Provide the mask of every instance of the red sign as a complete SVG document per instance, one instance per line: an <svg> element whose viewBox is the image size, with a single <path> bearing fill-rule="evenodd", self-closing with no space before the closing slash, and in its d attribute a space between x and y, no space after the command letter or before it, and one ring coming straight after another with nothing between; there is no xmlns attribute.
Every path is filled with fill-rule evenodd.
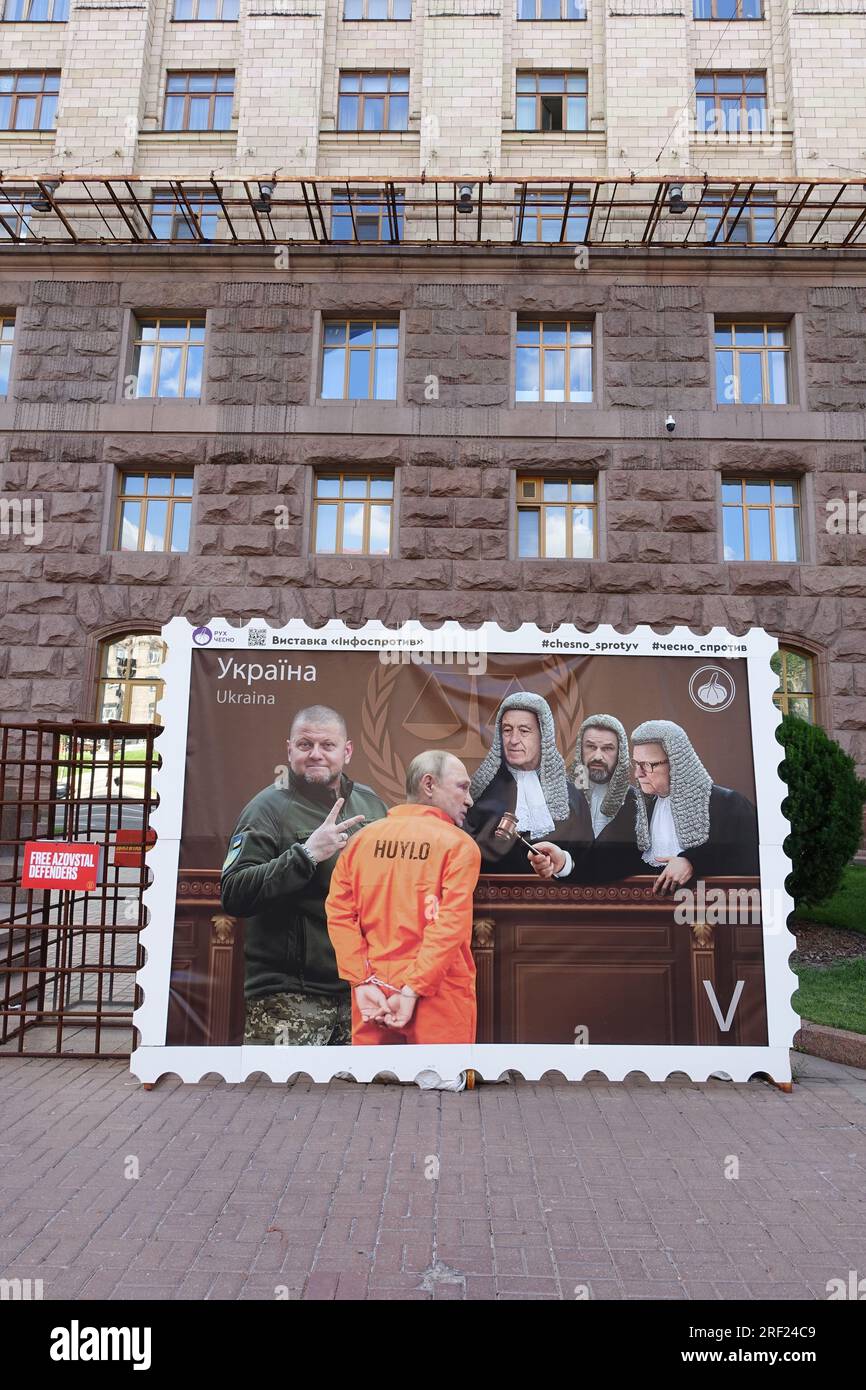
<svg viewBox="0 0 866 1390"><path fill-rule="evenodd" d="M26 889L72 889L95 890L98 873L100 846L96 844L57 842L26 842L24 849L24 865L21 886Z"/></svg>

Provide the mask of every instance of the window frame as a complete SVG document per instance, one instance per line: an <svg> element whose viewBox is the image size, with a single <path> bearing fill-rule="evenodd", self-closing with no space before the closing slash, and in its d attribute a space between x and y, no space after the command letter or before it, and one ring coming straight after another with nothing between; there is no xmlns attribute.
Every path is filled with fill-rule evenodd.
<svg viewBox="0 0 866 1390"><path fill-rule="evenodd" d="M200 228L204 217L215 216L214 233L218 232L220 225L221 207L215 191L207 189L183 190L183 196L189 206L188 212L184 201L171 191L154 188L149 201L146 205L149 224L152 228L157 217L171 217L171 235L167 237L155 236L155 242L188 242L192 244L209 244L218 240L218 236L202 236L201 241L193 233L189 218L191 213ZM177 236L176 231L179 222L188 229L190 236ZM158 204L166 207L171 203L171 211L154 211Z"/></svg>
<svg viewBox="0 0 866 1390"><path fill-rule="evenodd" d="M806 700L810 713L809 724L818 725L819 693L819 662L814 653L786 642L780 637L777 654L780 658L779 687L772 695L774 706L784 715L791 713L789 704L792 697ZM808 664L810 689L806 691L794 691L787 689L785 684L787 663L790 656L803 660Z"/></svg>
<svg viewBox="0 0 866 1390"><path fill-rule="evenodd" d="M128 374L136 378L136 394L132 399L136 401L151 401L156 405L164 402L202 404L205 396L208 334L206 313L196 314L188 313L185 318L182 313L171 313L165 317L159 314L133 313L131 328L131 369ZM156 388L159 378L159 364L163 349L180 344L160 341L159 334L160 327L175 327L186 324L187 336L182 343L182 362L179 380L183 388L182 394L175 395L162 395L152 389L148 394L140 394L138 388L140 380L139 363L141 347L154 347L153 365L151 371L151 385ZM190 346L202 348L201 363L201 386L198 396L185 395ZM156 326L157 336L149 342L140 336L144 327ZM203 335L201 343L193 342L189 334L193 328L201 328Z"/></svg>
<svg viewBox="0 0 866 1390"><path fill-rule="evenodd" d="M600 559L600 521L601 499L598 475L580 472L557 474L548 473L532 474L518 470L515 475L513 522L510 529L514 559L527 562L540 561L548 562L561 561L576 563ZM545 514L547 508L565 508L568 514L565 531L567 555L546 555L545 550L546 533ZM576 508L590 511L592 520L592 555L573 555L573 513ZM538 516L538 532L539 554L530 556L522 554L520 548L520 516L522 512L536 512ZM543 486L548 483L565 484L569 488L566 501L544 501ZM570 497L572 486L592 487L593 497L591 502ZM542 489L538 502L521 497L521 488L529 483Z"/></svg>
<svg viewBox="0 0 866 1390"><path fill-rule="evenodd" d="M11 313L4 311L0 313L0 360L1 362L3 353L8 347L8 370L6 378L6 391L0 391L0 400L9 400L13 394L13 385L16 362L16 350L17 311L13 310ZM4 338L5 328L11 324L11 332L8 338Z"/></svg>
<svg viewBox="0 0 866 1390"><path fill-rule="evenodd" d="M746 222L749 227L750 235L746 240L750 246L776 246L775 236L765 242L754 239L755 217L756 209L771 209L773 214L773 233L785 211L780 212L776 189L755 189L749 194L741 194L732 200L723 191L709 187L703 195L701 209L707 234L705 244L736 246L744 244L735 236L723 235L725 223L729 222L735 233ZM708 213L713 216L711 209L717 211L717 220L723 229L714 239L708 228Z"/></svg>
<svg viewBox="0 0 866 1390"><path fill-rule="evenodd" d="M35 20L30 17L29 13L22 17L8 18L6 12L11 0L4 0L2 17L0 15L0 23L67 23L69 12L69 0L48 0L51 12L50 16L43 20ZM54 16L55 9L61 6L65 6L66 13L59 19ZM25 6L28 10L32 9L34 0L25 0Z"/></svg>
<svg viewBox="0 0 866 1390"><path fill-rule="evenodd" d="M693 9L692 18L695 22L704 23L720 23L743 22L751 23L764 21L767 17L763 0L759 0L760 10L759 15L742 15L742 11L744 0L735 0L737 13L733 16L720 16L713 12L708 15L698 15L696 11L698 7L699 0L693 0ZM710 10L715 11L718 6L719 0L710 0Z"/></svg>
<svg viewBox="0 0 866 1390"><path fill-rule="evenodd" d="M720 514L719 532L722 562L726 564L773 564L796 565L806 563L804 520L805 505L803 479L798 475L742 474L738 476L721 473L719 486ZM749 555L749 530L748 519L750 511L769 513L770 558L754 558ZM797 552L794 558L779 559L777 555L776 510L793 512L794 519L794 532ZM743 557L729 558L725 555L725 510L739 511L742 521ZM770 484L770 503L746 502L746 486ZM794 487L794 503L775 503L775 489L776 485ZM724 486L740 485L740 502L725 500Z"/></svg>
<svg viewBox="0 0 866 1390"><path fill-rule="evenodd" d="M393 473L383 470L353 470L337 467L315 469L312 478L311 513L309 554L314 558L335 559L344 558L389 559L394 557L396 530L396 479ZM363 550L349 550L342 548L346 504L362 505L363 511ZM374 505L387 506L389 514L389 528L388 547L387 551L371 551L369 545L372 510ZM318 510L323 506L336 506L335 550L331 551L317 549ZM343 496L344 485L347 481L354 482L365 480L366 490L364 498L352 498ZM338 481L338 496L330 498L318 496L318 483L326 479ZM371 485L375 482L388 482L391 486L391 498L376 498L371 495Z"/></svg>
<svg viewBox="0 0 866 1390"><path fill-rule="evenodd" d="M555 245L570 246L585 245L585 236L591 208L591 195L589 189L573 189L564 228L560 217L560 238L549 240L541 237L527 238L524 234L527 223L530 217L540 231L546 216L542 210L546 201L549 206L560 204L564 215L568 196L568 186L562 188L540 189L527 188L527 196L523 208L522 221L520 205L515 210L515 244L536 246ZM568 222L575 217L584 219L583 236L573 240L561 234L568 229Z"/></svg>
<svg viewBox="0 0 866 1390"><path fill-rule="evenodd" d="M559 0L560 16L547 16L535 14L531 16L521 15L521 0L517 0L516 7L516 23L555 23L586 22L588 18L586 0ZM571 3L582 9L582 13L573 15L563 14L563 10L567 11ZM535 10L544 5L543 0L533 0Z"/></svg>
<svg viewBox="0 0 866 1390"><path fill-rule="evenodd" d="M409 11L408 15L395 16L392 12L396 0L386 0L388 12L386 16L370 16L367 12L371 0L360 0L364 12L360 15L347 16L345 12L346 0L343 0L340 17L342 23L410 23L413 17L412 10L412 0L409 0Z"/></svg>
<svg viewBox="0 0 866 1390"><path fill-rule="evenodd" d="M409 128L409 117L411 90L411 69L398 67L392 69L340 68L337 74L336 133L375 136L386 134L408 133ZM366 128L364 122L367 96L376 99L383 99L383 122L381 128ZM405 124L394 127L390 124L391 101L392 95L406 99ZM356 125L342 125L341 120L343 98L356 98L358 103ZM387 85L384 91L364 91L362 79L370 77L387 78ZM406 78L406 88L392 91L391 83L394 78ZM358 79L358 87L354 90L343 88L344 79Z"/></svg>
<svg viewBox="0 0 866 1390"><path fill-rule="evenodd" d="M15 69L3 68L0 72L0 78L10 77L14 79L12 90L0 92L0 99L9 97L10 101L10 124L0 126L0 131L11 134L33 134L56 132L56 114L62 76L62 70L53 68L39 69ZM20 98L29 99L38 98L38 122L31 126L18 127L14 122ZM42 78L42 86L37 90L18 90L18 80L37 77ZM52 124L42 125L42 110L46 96L53 99ZM54 91L45 91L45 80L49 78L56 78L57 86Z"/></svg>
<svg viewBox="0 0 866 1390"><path fill-rule="evenodd" d="M753 317L748 315L712 314L710 340L712 355L711 379L714 408L719 409L780 410L797 408L799 393L799 366L793 319ZM762 392L766 395L770 379L769 352L781 352L785 354L787 399L783 401L762 400L758 403L740 400L741 393L739 369L740 353L748 356L761 355ZM730 400L720 399L718 391L718 356L719 352L730 352L732 356L732 375L737 385L737 396ZM736 345L736 327L747 330L764 329L764 344L759 347L750 346L740 347ZM767 333L784 329L785 341L783 346L767 343ZM732 334L730 346L716 344L716 333L731 328Z"/></svg>
<svg viewBox="0 0 866 1390"><path fill-rule="evenodd" d="M514 352L512 356L513 372L513 408L546 407L596 408L598 404L597 339L597 318L591 315L581 319L553 317L531 318L527 315L516 314L513 321ZM590 332L589 354L590 366L590 400L573 400L567 393L563 400L544 400L544 352L564 350L554 343L545 348L543 337L545 327L565 327L567 331L565 350L564 379L566 390L570 392L571 328ZM539 331L539 343L538 398L529 400L518 399L519 355L520 349L530 346L517 342L521 329L525 331L536 323ZM577 344L576 349L586 351L586 344Z"/></svg>
<svg viewBox="0 0 866 1390"><path fill-rule="evenodd" d="M514 132L520 134L564 135L569 134L586 134L589 129L589 69L564 69L552 70L528 68L517 68L515 72L514 99ZM551 96L558 96L563 104L561 113L564 123L559 127L546 128L539 123L543 112L542 99ZM519 125L519 102L535 95L535 125L527 127ZM583 99L583 124L573 127L566 124L570 96ZM540 81L562 77L563 87L561 92L550 91L544 92L539 85ZM535 83L534 93L519 90L519 81L532 78ZM569 92L568 79L583 79L584 89Z"/></svg>
<svg viewBox="0 0 866 1390"><path fill-rule="evenodd" d="M207 69L167 69L163 97L162 132L177 135L183 134L204 135L228 133L232 131L236 94L236 82L237 74L235 69ZM206 127L194 128L189 125L190 99L203 100L206 96L209 101L209 119ZM170 126L166 123L169 101L183 97L183 119L180 125ZM217 100L230 95L232 101L226 126L214 126ZM189 79L200 79L211 76L214 86L208 91L190 92ZM232 80L231 92L220 90L216 84L219 78L225 78L230 76ZM184 78L187 84L182 91L170 89L170 80Z"/></svg>
<svg viewBox="0 0 866 1390"><path fill-rule="evenodd" d="M746 69L732 70L698 69L695 74L694 94L695 98L694 120L696 141L701 142L708 140L763 136L769 133L769 90L768 71ZM751 129L748 119L748 97L758 95L747 90L748 80L761 80L763 84L763 104L761 125L757 130ZM700 90L700 82L712 79L714 128L708 129L700 125L700 114L701 102L707 100L708 94ZM739 96L740 114L740 126L736 129L729 129L724 119L724 109L721 104L722 99L732 100L735 96ZM721 91L718 86L719 79L731 80L735 78L741 79L742 89L739 93Z"/></svg>
<svg viewBox="0 0 866 1390"><path fill-rule="evenodd" d="M376 244L395 245L402 244L405 239L405 189L394 188L394 200L396 209L397 233L396 240L389 235L382 236L383 224L390 234L390 223L388 202L384 188L350 187L345 192L333 186L331 190L330 223L330 241L336 245L353 245ZM362 238L357 235L359 216L369 218L372 207L376 208L378 238ZM352 237L335 237L334 232L335 217L349 220L353 233ZM338 204L348 210L337 213ZM366 207L367 211L359 211L359 207ZM363 200L359 206L358 199Z"/></svg>
<svg viewBox="0 0 866 1390"><path fill-rule="evenodd" d="M0 215L6 223L17 223L17 237L9 236L1 225L0 228L0 242L10 242L14 244L27 241L35 235L30 221L40 215L32 209L32 201L34 194L21 190L20 198L16 196L16 190L5 189L0 197Z"/></svg>
<svg viewBox="0 0 866 1390"><path fill-rule="evenodd" d="M137 628L125 628L96 635L94 659L95 678L93 684L95 692L95 723L108 723L102 712L104 707L102 692L106 686L120 684L124 685L121 722L148 722L144 721L133 721L128 718L134 688L140 686L154 686L155 692L153 725L160 726L161 721L156 710L164 693L165 680L160 677L140 677L108 676L106 672L111 647L129 638L147 638L152 647L157 642L165 647L162 665L167 654L167 645L161 637L159 630L145 624Z"/></svg>
<svg viewBox="0 0 866 1390"><path fill-rule="evenodd" d="M327 406L343 403L353 406L359 404L396 405L399 400L401 388L401 350L404 339L402 314L394 315L393 311L387 311L383 314L379 311L366 315L355 312L346 317L330 313L322 315L319 324L319 336L315 402ZM326 341L327 327L334 324L345 324L346 332L343 347L345 354L343 381L344 391L348 388L350 378L351 356L352 349L350 339L351 324L371 323L373 330L373 345L359 345L354 351L370 351L368 383L373 381L375 373L376 341L376 330L381 327L396 328L397 334L395 369L395 396L376 396L354 397L347 394L339 396L325 396L323 392L326 348L330 346ZM392 345L382 345L390 351Z"/></svg>
<svg viewBox="0 0 866 1390"><path fill-rule="evenodd" d="M179 24L194 23L239 23L239 11L240 7L239 0L233 0L238 9L238 14L228 19L221 14L215 18L201 18L198 14L188 17L180 17L175 13L179 0L172 0L172 11L170 22ZM232 0L217 0L221 12L227 2L232 4ZM197 10L202 0L190 0L190 2Z"/></svg>
<svg viewBox="0 0 866 1390"><path fill-rule="evenodd" d="M111 550L122 554L185 555L191 553L195 495L195 478L193 470L156 468L152 469L146 468L138 472L132 469L119 471L113 502L114 511ZM163 544L160 549L147 549L143 543L147 528L147 501L164 500L168 502ZM174 550L166 541L171 541L176 503L189 506L188 547L184 550ZM124 506L125 502L139 503L140 507L138 544L134 547L121 545ZM148 479L168 477L170 481L169 494L148 494ZM144 491L139 494L126 493L124 489L127 479L141 476L144 481ZM175 483L180 479L192 482L192 489L189 494L175 494Z"/></svg>

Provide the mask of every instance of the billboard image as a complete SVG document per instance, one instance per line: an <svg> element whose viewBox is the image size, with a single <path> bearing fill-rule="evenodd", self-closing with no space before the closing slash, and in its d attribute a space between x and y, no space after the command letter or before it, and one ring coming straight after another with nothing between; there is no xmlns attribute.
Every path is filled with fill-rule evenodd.
<svg viewBox="0 0 866 1390"><path fill-rule="evenodd" d="M177 617L162 630L167 645L153 850L137 1047L131 1069L144 1081L172 1071L192 1081L211 1071L236 1081L260 1071L278 1081L295 1074L458 1078L471 1069L490 1081L511 1069L533 1078L553 1069L575 1079L597 1070L613 1080L636 1069L657 1080L674 1073L791 1079L788 1050L798 1022L791 1006L785 836L771 664L776 641L758 630L747 634L596 630L441 626L365 627L209 623L196 628Z"/></svg>

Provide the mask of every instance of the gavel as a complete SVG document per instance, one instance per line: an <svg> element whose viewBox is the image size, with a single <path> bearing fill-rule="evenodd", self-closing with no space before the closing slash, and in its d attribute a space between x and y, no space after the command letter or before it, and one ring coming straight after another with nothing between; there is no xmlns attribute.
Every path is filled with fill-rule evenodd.
<svg viewBox="0 0 866 1390"><path fill-rule="evenodd" d="M494 832L494 838L513 844L517 840L524 844L536 856L544 857L543 852L538 850L518 832L518 817L512 813L504 813L501 818Z"/></svg>

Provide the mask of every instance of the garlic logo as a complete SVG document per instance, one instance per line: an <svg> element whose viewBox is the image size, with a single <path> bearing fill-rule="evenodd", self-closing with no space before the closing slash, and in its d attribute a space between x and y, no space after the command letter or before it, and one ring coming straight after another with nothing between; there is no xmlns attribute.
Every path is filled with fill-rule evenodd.
<svg viewBox="0 0 866 1390"><path fill-rule="evenodd" d="M694 672L689 682L689 694L694 704L704 711L717 712L728 708L734 700L736 689L733 679L727 672L716 666L705 666Z"/></svg>

